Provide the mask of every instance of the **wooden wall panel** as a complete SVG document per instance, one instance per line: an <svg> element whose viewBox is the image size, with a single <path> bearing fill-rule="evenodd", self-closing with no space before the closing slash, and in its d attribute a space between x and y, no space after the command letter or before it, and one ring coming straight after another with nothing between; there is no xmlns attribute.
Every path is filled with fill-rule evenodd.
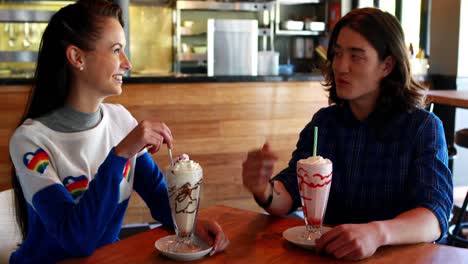
<svg viewBox="0 0 468 264"><path fill-rule="evenodd" d="M248 151L260 148L267 139L280 158L274 172L278 172L286 166L297 141L299 133L319 108L327 106L326 93L318 82L284 82L260 83L189 83L167 84L125 84L121 96L110 98L106 102L123 104L137 120L150 119L161 120L170 127L174 137L174 154L188 153L192 158L200 163L204 170L204 179L202 207L237 199L251 199L249 193L243 188L241 176L242 164ZM0 95L5 103L0 106L0 117L2 121L0 127L0 190L10 188L8 156L8 139L22 114L29 89L25 87L0 87ZM125 223L149 221L150 217L145 205L137 195L132 197L128 213L131 217L126 218ZM166 148L153 156L154 160L164 169L169 163Z"/></svg>
<svg viewBox="0 0 468 264"><path fill-rule="evenodd" d="M11 188L10 177L11 168L10 164L8 144L9 140L24 112L24 109L26 105L30 89L25 86L0 86L0 99L2 102L0 105L0 191Z"/></svg>

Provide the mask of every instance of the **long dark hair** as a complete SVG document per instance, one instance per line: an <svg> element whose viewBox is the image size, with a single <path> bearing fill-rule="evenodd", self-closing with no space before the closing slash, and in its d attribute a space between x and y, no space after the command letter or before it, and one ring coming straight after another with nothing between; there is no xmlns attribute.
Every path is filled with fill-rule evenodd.
<svg viewBox="0 0 468 264"><path fill-rule="evenodd" d="M25 112L19 124L20 126L27 118L37 118L63 106L69 94L70 87L70 83L72 76L70 65L66 56L66 49L69 45L73 45L85 51L90 51L94 49L94 44L100 37L102 31L105 30L102 26L103 19L108 18L116 18L123 27L121 9L117 4L104 0L80 0L75 3L65 6L52 16L44 32L39 49L37 64L34 79L34 84L31 91ZM26 238L28 229L28 218L26 201L13 164L12 165L12 186L14 190L14 201L15 205L16 219L24 239Z"/></svg>
<svg viewBox="0 0 468 264"><path fill-rule="evenodd" d="M331 35L327 52L327 56L328 62L324 70L325 80L324 85L328 90L330 103L335 103L341 105L346 101L337 96L335 80L332 65L334 54L334 47L336 44L338 36L342 28L348 27L362 35L376 50L381 61L389 56L393 57L395 61L395 65L391 73L381 80L380 87L381 89L377 104L379 114L384 118L393 115L390 113L399 113L403 111L410 111L425 105L425 96L424 92L427 88L418 83L412 78L408 53L404 40L404 34L400 24L394 16L377 8L363 8L353 10L343 17L335 26Z"/></svg>

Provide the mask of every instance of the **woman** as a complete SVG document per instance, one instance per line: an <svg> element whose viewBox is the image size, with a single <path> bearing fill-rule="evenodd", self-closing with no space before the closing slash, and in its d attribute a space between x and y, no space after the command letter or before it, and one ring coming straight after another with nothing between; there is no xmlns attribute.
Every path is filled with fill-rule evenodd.
<svg viewBox="0 0 468 264"><path fill-rule="evenodd" d="M52 263L71 257L91 255L97 248L117 241L122 222L132 190L136 190L148 205L154 218L168 226L172 226L166 183L160 170L148 154L157 152L163 143L172 148L172 137L170 129L163 122L149 121L137 122L123 106L102 103L104 98L121 94L122 75L132 67L124 52L126 42L124 34L120 7L103 0L99 1L80 1L62 8L53 16L44 33L40 49L35 77L36 82L22 123L15 132L10 141L10 154L15 170L12 180L15 192L17 216L24 240L18 250L11 255L10 263ZM227 246L228 241L219 225L212 221L199 221L196 232L213 245L213 253L223 250Z"/></svg>
<svg viewBox="0 0 468 264"><path fill-rule="evenodd" d="M260 150L250 152L244 164L243 173L244 184L253 194L258 203L272 214L285 214L301 206L296 173L296 161L312 156L314 142L314 125L319 127L317 154L333 161L333 178L324 223L335 226L316 241L316 250L341 259L357 260L371 256L380 246L435 241L446 233L452 202L452 185L451 174L447 166L448 158L442 122L434 115L424 110L424 88L412 79L403 33L400 24L394 16L375 8L352 10L337 23L331 35L327 56L329 62L325 74L325 85L332 105L317 112L302 132L288 167L271 180L273 165L277 157L267 144Z"/></svg>

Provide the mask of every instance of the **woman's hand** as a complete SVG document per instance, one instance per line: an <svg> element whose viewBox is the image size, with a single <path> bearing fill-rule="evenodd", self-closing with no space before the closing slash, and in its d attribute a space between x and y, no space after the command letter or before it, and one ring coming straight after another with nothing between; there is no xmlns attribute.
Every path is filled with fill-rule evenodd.
<svg viewBox="0 0 468 264"><path fill-rule="evenodd" d="M144 120L139 123L115 148L115 154L121 157L129 158L135 155L143 149L143 148L148 147L148 151L152 154L156 153L160 148L162 144L166 143L170 149L172 147L172 143L173 139L172 134L170 130L163 122L155 121Z"/></svg>
<svg viewBox="0 0 468 264"><path fill-rule="evenodd" d="M268 143L265 143L262 149L249 152L246 160L243 164L242 177L244 186L257 197L263 197L265 191L268 186L270 178L272 177L274 165L278 158L276 154L270 150L270 147Z"/></svg>
<svg viewBox="0 0 468 264"><path fill-rule="evenodd" d="M216 252L220 252L224 250L229 244L229 240L224 233L221 227L218 223L214 221L202 220L198 220L196 226L195 232L197 236L207 243L213 247L212 251L210 252L210 256L214 255Z"/></svg>
<svg viewBox="0 0 468 264"><path fill-rule="evenodd" d="M332 255L337 259L354 260L360 260L372 256L375 252L383 243L383 239L379 227L375 222L364 224L346 224L340 225L323 234L322 237L316 240L316 249L318 253L323 252Z"/></svg>

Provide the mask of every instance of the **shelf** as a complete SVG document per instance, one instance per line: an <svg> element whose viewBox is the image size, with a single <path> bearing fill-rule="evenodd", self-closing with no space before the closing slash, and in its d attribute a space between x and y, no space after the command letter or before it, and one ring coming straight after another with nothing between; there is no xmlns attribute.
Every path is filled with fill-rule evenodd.
<svg viewBox="0 0 468 264"><path fill-rule="evenodd" d="M186 54L181 54L180 59L181 62L198 61L206 61L207 59L207 54L203 54L189 53L184 53Z"/></svg>
<svg viewBox="0 0 468 264"><path fill-rule="evenodd" d="M321 32L319 31L300 30L294 31L296 30L277 30L276 33L276 35L281 36L316 36L321 34Z"/></svg>
<svg viewBox="0 0 468 264"><path fill-rule="evenodd" d="M323 0L278 0L278 3L282 5L292 5L309 4L319 4L323 2Z"/></svg>
<svg viewBox="0 0 468 264"><path fill-rule="evenodd" d="M5 10L0 10L0 22L49 22L49 21L51 17L55 12L56 11L34 10L16 10L7 9Z"/></svg>
<svg viewBox="0 0 468 264"><path fill-rule="evenodd" d="M222 2L200 1L176 1L176 9L181 10L210 10L233 11L257 11L270 10L274 6L275 2L258 2L260 3L252 2Z"/></svg>
<svg viewBox="0 0 468 264"><path fill-rule="evenodd" d="M0 51L0 62L34 62L37 60L38 52L36 51Z"/></svg>
<svg viewBox="0 0 468 264"><path fill-rule="evenodd" d="M239 12L253 12L259 22L258 33L258 42L263 45L266 50L268 41L270 41L270 46L273 47L275 31L274 28L275 25L274 16L277 4L276 1L266 0L270 2L232 2L198 1L183 1L175 1L173 28L173 45L175 53L173 57L174 64L173 65L174 72L180 72L184 66L191 64L206 65L208 58L207 54L191 53L181 53L188 50L182 48L182 42L194 42L201 45L200 38L207 38L206 43L208 42L208 34L204 32L199 32L197 27L197 32L190 32L193 30L189 27L184 27L182 20L183 14L189 14L189 11L216 11ZM220 19L222 16L215 16ZM268 22L264 22L268 17Z"/></svg>
<svg viewBox="0 0 468 264"><path fill-rule="evenodd" d="M271 28L258 28L258 36L270 36L271 34ZM206 37L207 33L205 32L200 32L202 33L190 34L181 34L181 37L194 37L192 38L199 37Z"/></svg>
<svg viewBox="0 0 468 264"><path fill-rule="evenodd" d="M205 32L199 32L201 33L185 34L181 34L181 37L206 37L207 33Z"/></svg>

